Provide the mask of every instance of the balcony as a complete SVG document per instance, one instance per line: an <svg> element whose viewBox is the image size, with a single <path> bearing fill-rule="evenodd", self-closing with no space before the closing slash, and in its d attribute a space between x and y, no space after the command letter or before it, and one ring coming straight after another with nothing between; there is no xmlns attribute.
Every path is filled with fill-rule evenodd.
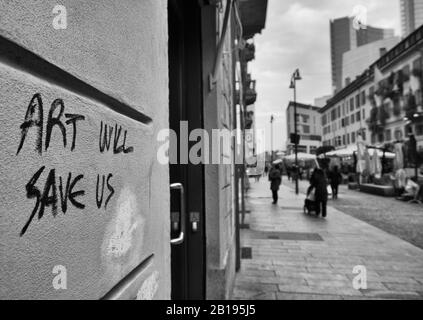
<svg viewBox="0 0 423 320"><path fill-rule="evenodd" d="M255 103L256 102L257 94L255 88L256 84L256 80L251 80L251 76L249 73L247 76L246 82L245 101L245 102L247 106Z"/></svg>
<svg viewBox="0 0 423 320"><path fill-rule="evenodd" d="M242 54L246 62L250 62L250 61L255 59L255 47L254 43L246 43L246 44L243 50L242 49Z"/></svg>
<svg viewBox="0 0 423 320"><path fill-rule="evenodd" d="M254 120L254 112L252 111L250 111L246 113L245 118L245 129L247 129L247 130L252 128Z"/></svg>

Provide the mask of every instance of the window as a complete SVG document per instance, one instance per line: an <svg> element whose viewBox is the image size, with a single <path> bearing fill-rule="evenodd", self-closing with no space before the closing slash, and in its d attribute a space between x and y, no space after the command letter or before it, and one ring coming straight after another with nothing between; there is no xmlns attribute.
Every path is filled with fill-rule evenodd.
<svg viewBox="0 0 423 320"><path fill-rule="evenodd" d="M364 90L361 94L361 104L364 105L365 105L366 101L366 93Z"/></svg>
<svg viewBox="0 0 423 320"><path fill-rule="evenodd" d="M366 129L362 129L361 132L361 134L363 141L366 141Z"/></svg>
<svg viewBox="0 0 423 320"><path fill-rule="evenodd" d="M358 123L361 119L361 114L359 110L357 113L356 111L356 120Z"/></svg>
<svg viewBox="0 0 423 320"><path fill-rule="evenodd" d="M385 141L389 142L390 141L392 140L392 134L390 129L387 129L385 132Z"/></svg>
<svg viewBox="0 0 423 320"><path fill-rule="evenodd" d="M346 145L346 135L343 135L342 137L342 141L343 145Z"/></svg>
<svg viewBox="0 0 423 320"><path fill-rule="evenodd" d="M356 108L359 108L360 106L360 96L358 93L356 96L356 103L355 101Z"/></svg>
<svg viewBox="0 0 423 320"><path fill-rule="evenodd" d="M297 151L300 152L307 153L307 146L302 145L298 145L297 147Z"/></svg>
<svg viewBox="0 0 423 320"><path fill-rule="evenodd" d="M395 135L395 140L402 140L403 136L402 130L399 128L395 129L394 137Z"/></svg>
<svg viewBox="0 0 423 320"><path fill-rule="evenodd" d="M351 135L351 139L352 143L355 143L356 141L355 136L355 132L352 132Z"/></svg>
<svg viewBox="0 0 423 320"><path fill-rule="evenodd" d="M348 115L345 119L345 125L348 126L349 126L349 117Z"/></svg>
<svg viewBox="0 0 423 320"><path fill-rule="evenodd" d="M410 74L410 67L408 64L404 66L402 70L403 72L403 74L405 81L409 80Z"/></svg>
<svg viewBox="0 0 423 320"><path fill-rule="evenodd" d="M381 143L385 142L384 141L384 133L382 132L383 133L379 133L377 137L378 138L378 142Z"/></svg>
<svg viewBox="0 0 423 320"><path fill-rule="evenodd" d="M303 124L304 123L309 123L309 119L310 117L309 115L301 114Z"/></svg>
<svg viewBox="0 0 423 320"><path fill-rule="evenodd" d="M416 135L418 136L422 136L423 134L423 125L417 125L416 128Z"/></svg>
<svg viewBox="0 0 423 320"><path fill-rule="evenodd" d="M366 118L365 113L365 109L363 109L362 112L362 119L365 120Z"/></svg>
<svg viewBox="0 0 423 320"><path fill-rule="evenodd" d="M333 122L336 118L336 109L334 109L336 108L332 109L331 114L331 119Z"/></svg>
<svg viewBox="0 0 423 320"><path fill-rule="evenodd" d="M306 125L303 125L303 133L305 134L309 134L310 132L310 126Z"/></svg>
<svg viewBox="0 0 423 320"><path fill-rule="evenodd" d="M350 143L350 135L349 132L346 136L347 141L347 145L351 144Z"/></svg>
<svg viewBox="0 0 423 320"><path fill-rule="evenodd" d="M354 124L355 122L355 117L353 113L351 116L351 124Z"/></svg>
<svg viewBox="0 0 423 320"><path fill-rule="evenodd" d="M420 70L422 67L422 62L421 58L418 58L414 60L412 64L413 68L413 70Z"/></svg>
<svg viewBox="0 0 423 320"><path fill-rule="evenodd" d="M341 123L342 127L345 127L345 118L344 118L340 121L343 121Z"/></svg>
<svg viewBox="0 0 423 320"><path fill-rule="evenodd" d="M354 98L351 98L350 101L350 111L354 111Z"/></svg>

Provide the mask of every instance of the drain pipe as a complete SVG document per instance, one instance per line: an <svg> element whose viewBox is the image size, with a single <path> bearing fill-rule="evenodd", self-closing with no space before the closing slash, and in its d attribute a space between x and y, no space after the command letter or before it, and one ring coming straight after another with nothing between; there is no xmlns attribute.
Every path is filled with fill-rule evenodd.
<svg viewBox="0 0 423 320"><path fill-rule="evenodd" d="M227 4L226 6L223 25L222 29L222 33L220 38L214 63L213 71L209 76L209 90L212 91L217 81L217 74L222 60L224 43L226 38L227 30L234 0L227 0Z"/></svg>

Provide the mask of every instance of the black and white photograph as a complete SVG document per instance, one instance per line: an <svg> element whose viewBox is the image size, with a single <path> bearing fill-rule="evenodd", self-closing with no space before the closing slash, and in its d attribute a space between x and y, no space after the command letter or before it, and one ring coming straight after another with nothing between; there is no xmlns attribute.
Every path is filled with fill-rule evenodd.
<svg viewBox="0 0 423 320"><path fill-rule="evenodd" d="M0 0L0 300L161 300L149 313L161 318L254 318L283 308L283 300L423 300L423 0Z"/></svg>

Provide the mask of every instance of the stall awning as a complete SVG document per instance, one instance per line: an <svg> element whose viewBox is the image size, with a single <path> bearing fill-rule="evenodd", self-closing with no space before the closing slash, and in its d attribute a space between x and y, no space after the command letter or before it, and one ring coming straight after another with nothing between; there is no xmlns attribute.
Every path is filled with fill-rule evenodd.
<svg viewBox="0 0 423 320"><path fill-rule="evenodd" d="M253 37L256 33L260 33L265 27L267 7L267 0L239 0L239 7L241 16L241 20L243 28L243 35L244 39L249 39Z"/></svg>

